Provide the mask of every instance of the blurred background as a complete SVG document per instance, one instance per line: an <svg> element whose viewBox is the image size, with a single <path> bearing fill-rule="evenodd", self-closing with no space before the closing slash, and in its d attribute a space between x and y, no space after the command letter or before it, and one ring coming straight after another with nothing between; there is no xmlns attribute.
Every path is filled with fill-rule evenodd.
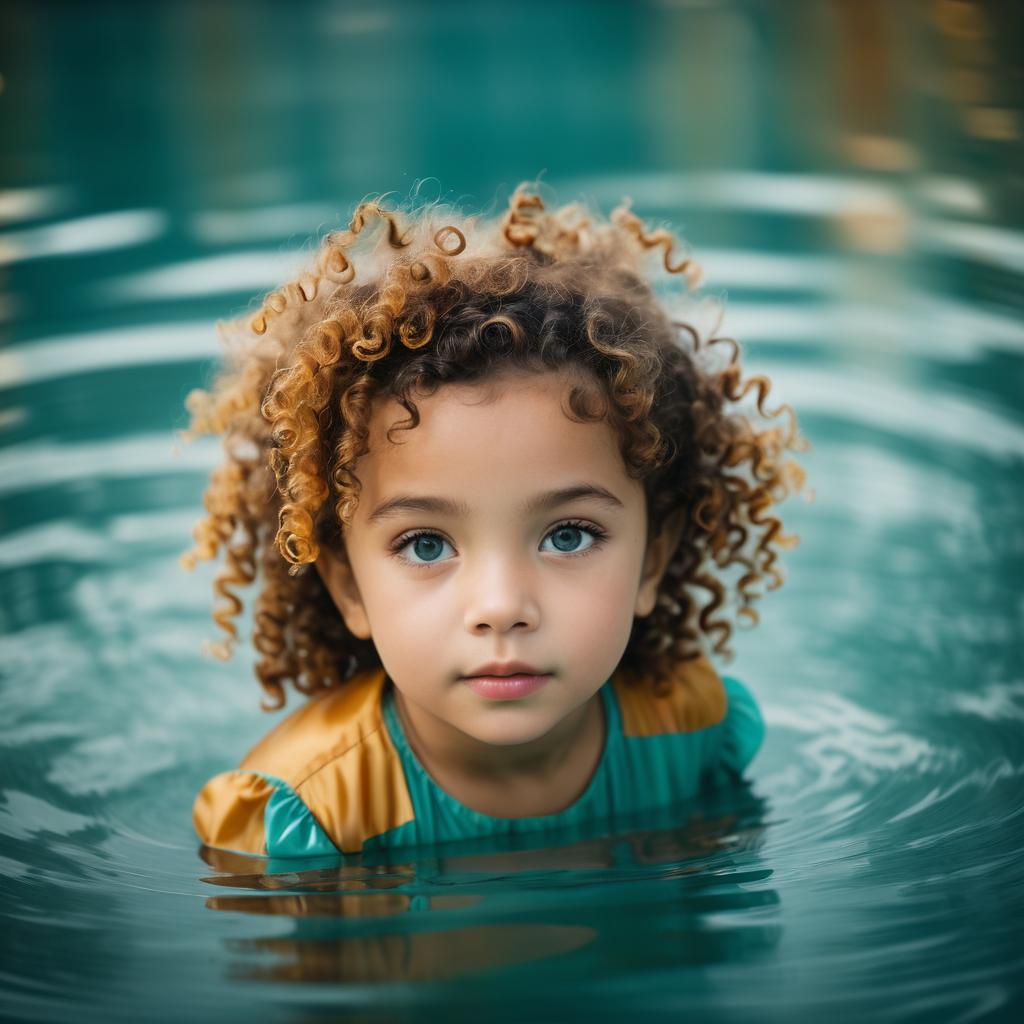
<svg viewBox="0 0 1024 1024"><path fill-rule="evenodd" d="M87 1007L111 1020L310 1019L343 1009L353 1018L520 1019L537 1002L555 1019L659 1018L704 1011L732 1020L870 1019L907 1021L1020 1019L1022 1000L1024 697L1024 401L1024 106L1021 5L1005 0L636 0L632 2L69 2L8 0L0 9L0 1016L18 1020L78 1019ZM671 227L705 269L705 294L726 309L721 331L741 340L747 370L771 376L773 402L790 401L813 448L801 457L815 501L791 500L780 512L802 545L785 556L786 585L764 599L760 626L737 633L730 671L756 692L770 727L745 797L568 853L417 855L370 871L210 862L199 855L189 810L201 782L236 762L278 716L263 714L245 633L232 663L205 658L214 566L180 570L217 442L178 443L187 392L209 382L219 354L214 321L246 311L303 265L321 233L344 225L366 195L439 197L474 211L501 211L518 181L540 177L556 203L584 199L606 214L626 196L649 225Z"/></svg>

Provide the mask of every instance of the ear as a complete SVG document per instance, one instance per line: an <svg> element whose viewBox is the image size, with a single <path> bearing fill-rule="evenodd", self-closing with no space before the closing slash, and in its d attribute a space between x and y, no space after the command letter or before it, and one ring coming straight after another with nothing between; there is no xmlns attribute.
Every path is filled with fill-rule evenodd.
<svg viewBox="0 0 1024 1024"><path fill-rule="evenodd" d="M338 553L321 546L320 552L314 565L351 633L359 639L371 639L371 632L367 614L347 556L343 553Z"/></svg>
<svg viewBox="0 0 1024 1024"><path fill-rule="evenodd" d="M684 520L680 517L666 523L657 537L648 545L635 605L635 616L644 617L650 614L654 609L660 584L666 570L678 546L684 526Z"/></svg>

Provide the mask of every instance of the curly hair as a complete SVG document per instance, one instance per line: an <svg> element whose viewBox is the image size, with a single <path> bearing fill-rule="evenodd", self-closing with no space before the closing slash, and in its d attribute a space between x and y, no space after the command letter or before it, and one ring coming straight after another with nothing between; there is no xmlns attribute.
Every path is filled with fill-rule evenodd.
<svg viewBox="0 0 1024 1024"><path fill-rule="evenodd" d="M384 208L380 198L360 203L347 230L329 232L318 244L313 269L266 296L259 311L217 323L226 359L209 390L194 390L185 401L192 418L186 438L208 433L223 435L224 461L212 472L204 501L207 514L192 531L197 544L180 558L187 569L224 551L225 565L214 580L214 620L227 636L208 649L224 660L233 654L243 604L236 591L263 576L253 609L256 674L273 710L284 705L286 682L303 694L341 685L357 671L381 665L373 642L352 636L312 564L325 544L344 553L340 541L358 503L357 461L367 450L372 402L392 396L409 412L408 430L420 423L412 392L429 394L447 382L483 381L508 368L571 373L570 412L580 422L605 419L616 429L626 470L645 488L649 539L671 520L682 532L651 615L636 619L620 666L627 679L663 689L677 664L702 655L702 642L729 658L732 627L723 610L729 590L720 571L736 566L737 615L756 623L760 581L771 591L783 583L776 552L798 542L768 510L804 483L803 471L784 451L807 449L789 405L766 411L769 379L742 375L737 341L700 332L668 311L645 272L645 261L660 253L663 270L696 288L701 270L690 258L674 259L675 239L667 229L648 231L625 199L606 221L578 202L549 211L535 189L522 182L501 217L481 221L435 202L404 214ZM786 425L758 423L738 406L751 391L764 421L788 413Z"/></svg>

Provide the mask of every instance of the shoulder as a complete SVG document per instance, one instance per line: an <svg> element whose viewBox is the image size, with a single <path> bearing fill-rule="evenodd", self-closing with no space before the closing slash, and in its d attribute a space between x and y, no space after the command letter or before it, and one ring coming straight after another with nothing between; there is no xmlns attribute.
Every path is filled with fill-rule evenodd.
<svg viewBox="0 0 1024 1024"><path fill-rule="evenodd" d="M198 794L192 810L196 831L206 845L247 853L292 856L358 851L368 838L391 830L414 816L399 756L384 726L381 698L386 675L381 667L358 674L335 690L319 693L282 720L243 758L239 768L212 777Z"/></svg>
<svg viewBox="0 0 1024 1024"><path fill-rule="evenodd" d="M618 674L612 678L621 713L623 734L628 737L647 737L674 734L704 733L708 741L704 746L705 767L717 776L723 772L730 777L739 777L761 747L765 736L765 722L757 700L745 684L732 676L720 676L705 656L680 664L665 694L657 694L647 681Z"/></svg>
<svg viewBox="0 0 1024 1024"><path fill-rule="evenodd" d="M240 770L272 775L297 788L326 764L367 739L383 727L380 701L385 675L383 667L358 673L335 690L321 691L280 721L248 752L239 765Z"/></svg>
<svg viewBox="0 0 1024 1024"><path fill-rule="evenodd" d="M623 673L613 675L613 683L621 714L624 735L637 737L698 731L720 724L726 717L729 700L727 686L704 655L678 665L665 694L658 694L646 679L630 677Z"/></svg>
<svg viewBox="0 0 1024 1024"><path fill-rule="evenodd" d="M765 721L758 703L750 689L738 679L726 675L722 680L728 696L728 710L721 731L721 743L719 753L720 764L731 776L740 777L763 744L766 731Z"/></svg>

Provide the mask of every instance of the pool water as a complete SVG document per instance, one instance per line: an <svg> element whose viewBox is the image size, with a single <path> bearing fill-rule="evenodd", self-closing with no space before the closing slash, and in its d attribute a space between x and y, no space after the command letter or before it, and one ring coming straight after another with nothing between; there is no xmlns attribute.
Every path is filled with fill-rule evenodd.
<svg viewBox="0 0 1024 1024"><path fill-rule="evenodd" d="M713 2L419 5L392 0L378 5L155 5L12 3L3 8L0 161L0 1018L15 1020L479 1020L970 1021L1022 1019L1024 964L1024 353L1021 140L1019 18L1008 5ZM560 203L583 196L607 212L627 194L641 217L680 231L705 269L707 295L726 307L723 331L742 340L747 369L773 378L772 400L792 402L812 449L801 457L813 496L781 507L801 546L783 556L786 584L763 601L759 626L738 631L729 670L756 693L769 728L748 783L636 820L600 824L533 844L465 844L362 859L274 862L199 850L190 805L203 781L235 763L281 714L264 714L246 645L229 664L205 657L214 566L180 570L217 443L180 444L185 394L210 380L219 352L213 325L293 274L316 233L342 224L366 193L420 187L481 210L540 172Z"/></svg>

